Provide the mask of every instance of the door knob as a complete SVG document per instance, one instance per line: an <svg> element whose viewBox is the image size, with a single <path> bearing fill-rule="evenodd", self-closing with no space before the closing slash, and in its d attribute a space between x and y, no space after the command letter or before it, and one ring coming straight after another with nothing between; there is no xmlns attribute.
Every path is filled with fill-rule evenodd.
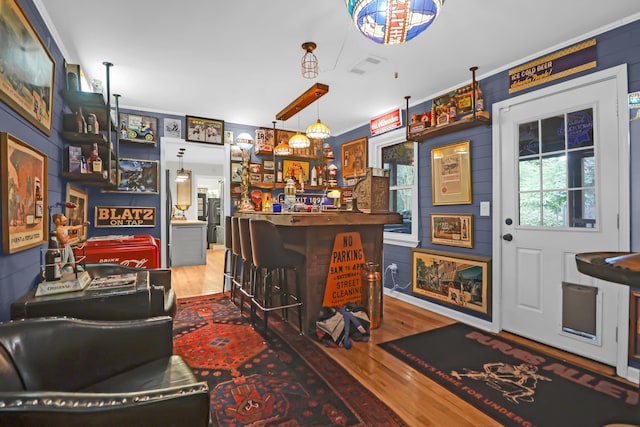
<svg viewBox="0 0 640 427"><path fill-rule="evenodd" d="M512 241L513 239L513 238L512 234L508 233L502 236L503 240L508 241Z"/></svg>

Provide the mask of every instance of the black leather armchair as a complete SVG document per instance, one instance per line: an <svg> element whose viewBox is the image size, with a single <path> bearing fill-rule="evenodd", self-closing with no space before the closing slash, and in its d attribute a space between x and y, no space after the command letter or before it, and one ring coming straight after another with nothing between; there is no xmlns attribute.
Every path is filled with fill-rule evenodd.
<svg viewBox="0 0 640 427"><path fill-rule="evenodd" d="M45 426L49 427L124 426L207 426L209 422L209 393L207 383L198 381L182 358L173 354L172 335L172 318L164 317L126 321L94 321L58 317L19 320L0 324L0 426Z"/></svg>

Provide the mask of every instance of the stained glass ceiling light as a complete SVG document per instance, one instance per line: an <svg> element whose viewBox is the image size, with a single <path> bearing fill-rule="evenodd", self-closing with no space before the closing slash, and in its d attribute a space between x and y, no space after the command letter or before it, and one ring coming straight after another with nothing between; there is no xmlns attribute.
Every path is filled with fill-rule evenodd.
<svg viewBox="0 0 640 427"><path fill-rule="evenodd" d="M348 12L359 31L374 42L387 45L404 43L416 37L434 22L446 0L345 0Z"/></svg>
<svg viewBox="0 0 640 427"><path fill-rule="evenodd" d="M310 145L310 141L308 137L298 132L289 140L289 146L294 149L305 148L309 147Z"/></svg>
<svg viewBox="0 0 640 427"><path fill-rule="evenodd" d="M321 122L319 115L319 100L317 103L318 114L318 118L317 122L313 123L306 128L306 136L311 139L315 139L324 140L330 136L330 130L328 126Z"/></svg>

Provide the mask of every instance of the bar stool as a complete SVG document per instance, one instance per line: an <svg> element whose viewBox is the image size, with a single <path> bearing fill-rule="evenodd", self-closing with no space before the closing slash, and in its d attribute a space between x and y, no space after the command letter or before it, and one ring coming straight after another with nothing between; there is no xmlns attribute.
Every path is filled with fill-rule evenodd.
<svg viewBox="0 0 640 427"><path fill-rule="evenodd" d="M287 318L288 309L297 307L299 328L301 334L303 333L302 324L302 304L299 277L297 267L304 265L305 261L305 256L299 252L285 248L280 234L275 225L268 221L251 219L250 224L250 231L254 266L256 270L255 281L255 294L252 300L252 307L251 316L254 321L257 309L263 313L264 329L264 336L267 337L269 312L276 310L282 310L283 318ZM290 290L288 282L288 274L291 270L295 276L295 293ZM279 296L279 301L273 301Z"/></svg>
<svg viewBox="0 0 640 427"><path fill-rule="evenodd" d="M225 216L225 250L224 257L223 280L223 290L228 289L232 291L233 287L234 269L234 265L237 265L236 255L233 253L232 246L232 228L231 221L232 221L230 216ZM228 282L229 286L226 286Z"/></svg>
<svg viewBox="0 0 640 427"><path fill-rule="evenodd" d="M239 261L242 259L241 247L241 243L238 218L236 217L231 217L231 229L232 251L231 281L231 298L235 305L236 302L236 294L240 284L240 269L243 263Z"/></svg>
<svg viewBox="0 0 640 427"><path fill-rule="evenodd" d="M239 305L241 314L242 316L244 305L244 300L246 296L249 301L254 297L255 267L253 262L252 243L250 233L250 218L238 218L238 224L242 259L241 272L239 280L237 283L237 290L240 294L240 303Z"/></svg>

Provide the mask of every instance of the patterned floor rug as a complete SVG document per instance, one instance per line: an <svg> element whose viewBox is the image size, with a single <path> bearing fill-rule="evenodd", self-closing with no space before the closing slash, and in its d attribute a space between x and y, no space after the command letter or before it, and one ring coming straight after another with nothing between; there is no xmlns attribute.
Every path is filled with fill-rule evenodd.
<svg viewBox="0 0 640 427"><path fill-rule="evenodd" d="M482 411L507 426L574 426L587 427L592 426L623 425L640 426L640 407L638 387L609 378L494 335L458 323L378 345Z"/></svg>
<svg viewBox="0 0 640 427"><path fill-rule="evenodd" d="M407 426L396 414L307 338L282 321L270 321L270 329L276 332L266 342L224 293L180 299L174 322L174 352L184 358L199 378L209 382L213 425L238 427L245 426Z"/></svg>

